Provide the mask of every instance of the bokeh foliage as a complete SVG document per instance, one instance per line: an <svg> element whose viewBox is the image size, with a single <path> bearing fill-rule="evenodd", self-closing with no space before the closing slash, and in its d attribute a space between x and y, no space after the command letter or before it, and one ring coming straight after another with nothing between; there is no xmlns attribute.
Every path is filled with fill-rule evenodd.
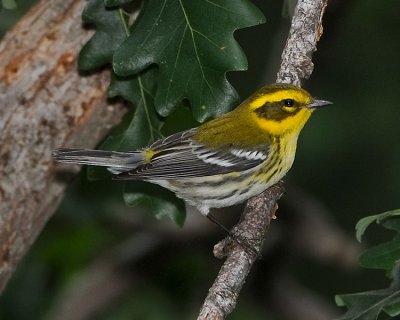
<svg viewBox="0 0 400 320"><path fill-rule="evenodd" d="M359 262L363 267L371 269L382 269L386 271L386 274L392 281L388 288L357 293L336 295L336 303L340 306L345 306L349 310L337 320L359 320L378 319L379 315L394 318L400 315L400 232L400 210L394 210L377 215L369 216L362 219L356 224L357 238L360 241L365 232L368 227L375 222L388 230L396 231L394 237L389 241L374 246L364 251L359 258Z"/></svg>

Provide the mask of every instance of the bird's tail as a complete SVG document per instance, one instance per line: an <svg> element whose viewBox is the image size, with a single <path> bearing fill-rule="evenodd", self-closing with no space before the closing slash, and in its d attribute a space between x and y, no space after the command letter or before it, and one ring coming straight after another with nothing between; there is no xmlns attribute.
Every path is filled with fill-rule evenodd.
<svg viewBox="0 0 400 320"><path fill-rule="evenodd" d="M134 169L145 162L141 151L125 152L108 151L84 149L75 149L61 148L53 151L53 158L57 161L65 163L81 164L106 167L111 173L117 174Z"/></svg>

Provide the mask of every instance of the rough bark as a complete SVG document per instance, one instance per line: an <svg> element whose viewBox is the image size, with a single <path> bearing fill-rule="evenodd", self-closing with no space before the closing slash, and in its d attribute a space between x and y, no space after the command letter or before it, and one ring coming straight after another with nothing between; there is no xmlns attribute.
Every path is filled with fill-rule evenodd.
<svg viewBox="0 0 400 320"><path fill-rule="evenodd" d="M252 198L248 201L241 220L231 231L234 235L255 249L256 253L243 246L236 244L228 238L216 245L214 249L214 254L219 257L227 255L226 259L217 276L200 311L198 319L223 319L234 310L239 294L248 274L262 247L267 231L272 219L274 219L277 208L277 202L283 193L283 183L279 183L265 191L261 196ZM229 243L230 248L226 252Z"/></svg>
<svg viewBox="0 0 400 320"><path fill-rule="evenodd" d="M300 86L301 80L309 77L313 71L312 54L316 49L316 44L322 34L322 17L328 0L299 0L295 9L286 45L282 55L282 62L277 77L277 82L284 83L289 83ZM215 251L216 256L228 255L200 310L198 320L209 319L223 319L234 310L240 291L251 268L255 261L257 256L239 244L234 244L231 249L226 249L229 241L225 240L216 246ZM260 195L249 200L244 211L242 218L244 222L240 222L231 232L247 239L252 239L251 243L256 253L261 251L263 242L268 228L278 206L277 202L283 193L281 187L275 185Z"/></svg>
<svg viewBox="0 0 400 320"><path fill-rule="evenodd" d="M0 217L0 292L1 292L21 259L28 250L61 200L66 184L56 174L51 156L52 149L60 146L93 147L99 142L109 128L120 120L124 110L121 105L110 105L105 98L108 76L107 72L90 76L80 76L77 71L76 61L79 50L92 34L83 29L80 16L86 1L74 0L55 0L53 1L41 1L8 33L0 44Z"/></svg>
<svg viewBox="0 0 400 320"><path fill-rule="evenodd" d="M316 51L316 45L322 35L323 31L322 20L328 0L299 0L294 12L288 37L281 59L281 65L277 75L277 82L282 83L288 83L300 86L302 79L308 79L312 73L314 66L311 58L314 51Z"/></svg>

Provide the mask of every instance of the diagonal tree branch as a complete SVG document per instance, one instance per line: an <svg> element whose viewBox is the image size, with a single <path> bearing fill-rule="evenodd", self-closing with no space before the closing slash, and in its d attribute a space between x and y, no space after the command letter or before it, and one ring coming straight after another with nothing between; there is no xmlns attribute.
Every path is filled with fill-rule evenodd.
<svg viewBox="0 0 400 320"><path fill-rule="evenodd" d="M277 77L277 82L284 83L289 83L300 86L302 79L307 79L313 71L313 65L311 57L316 48L316 44L322 34L322 19L328 0L299 0L295 9L286 45L282 55L282 62ZM225 239L214 247L214 254L219 257L223 257L228 250L227 257L201 308L198 320L208 319L223 319L234 310L240 291L251 268L257 258L255 254L246 250L241 246ZM261 252L262 245L268 228L277 208L277 202L283 194L282 184L277 184L258 196L249 200L242 216L242 220L234 228L231 232L249 240L256 252ZM227 243L232 246L227 250Z"/></svg>
<svg viewBox="0 0 400 320"><path fill-rule="evenodd" d="M215 246L214 253L216 256L221 258L225 255L225 251L229 244L230 248L225 261L214 283L210 289L207 297L201 309L198 319L223 319L234 310L238 296L255 260L257 259L257 255L251 252L240 245L238 245L227 238ZM284 189L282 183L278 184L270 188L259 196L249 200L242 216L242 220L233 228L232 233L244 240L259 252L260 252L269 225L274 218L277 207L277 202L282 195Z"/></svg>
<svg viewBox="0 0 400 320"><path fill-rule="evenodd" d="M322 35L323 29L322 20L328 0L299 0L295 9L286 45L282 54L281 61L281 65L277 75L277 82L293 84L299 86L301 85L301 80L309 78L313 70L314 66L311 59L313 52L316 51L316 45Z"/></svg>

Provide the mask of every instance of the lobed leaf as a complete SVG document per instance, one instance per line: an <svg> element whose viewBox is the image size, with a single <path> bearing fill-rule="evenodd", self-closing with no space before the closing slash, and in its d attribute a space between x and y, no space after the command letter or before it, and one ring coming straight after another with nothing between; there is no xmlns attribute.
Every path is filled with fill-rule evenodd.
<svg viewBox="0 0 400 320"><path fill-rule="evenodd" d="M152 64L157 64L159 69L158 90L155 99L155 105L157 110L162 116L166 116L172 112L179 101L186 98L190 101L194 115L200 122L211 116L216 116L227 112L238 99L236 92L227 80L226 75L227 71L242 70L247 69L247 60L240 47L233 36L233 32L238 29L262 23L266 20L261 12L247 0L149 0L144 2L143 8L130 36L116 51L113 60L114 71L121 76L136 74Z"/></svg>
<svg viewBox="0 0 400 320"><path fill-rule="evenodd" d="M393 317L400 315L400 297L397 297L393 303L390 303L384 307L385 312L390 316Z"/></svg>
<svg viewBox="0 0 400 320"><path fill-rule="evenodd" d="M400 301L400 292L398 288L387 288L389 289L375 290L353 294L339 295L334 298L338 306L345 306L349 309L345 314L335 320L376 320L383 311L390 316L398 314L398 305Z"/></svg>
<svg viewBox="0 0 400 320"><path fill-rule="evenodd" d="M159 186L151 185L149 183L136 181L134 182L128 182L125 184L124 197L125 203L130 206L144 206L150 209L151 212L156 218L161 219L167 217L174 221L174 222L180 226L184 225L185 217L185 206L182 200L177 198L173 193Z"/></svg>
<svg viewBox="0 0 400 320"><path fill-rule="evenodd" d="M85 23L95 26L96 32L92 38L84 45L80 52L78 61L79 69L87 71L97 69L112 62L112 57L115 51L123 41L127 38L126 19L122 11L114 8L106 9L104 4L104 0L89 0L82 14L82 18Z"/></svg>
<svg viewBox="0 0 400 320"><path fill-rule="evenodd" d="M356 237L359 242L361 242L361 239L367 228L374 222L378 223L378 224L383 222L389 219L390 218L400 216L400 210L393 210L391 211L385 212L381 214L369 216L362 219L357 222L355 229L356 227ZM397 230L400 232L400 225ZM389 225L387 226L390 226L390 222ZM390 227L386 227L389 228L390 230ZM384 226L386 226L385 223Z"/></svg>
<svg viewBox="0 0 400 320"><path fill-rule="evenodd" d="M361 219L357 224L356 229L358 234L357 237L359 241L367 228L371 223L375 222L388 229L396 231L398 234L390 241L375 246L364 251L359 258L360 265L367 268L382 269L386 270L388 276L393 278L393 282L388 289L375 290L353 294L337 295L335 299L338 306L344 306L348 308L347 312L336 320L368 320L377 319L382 312L391 317L395 317L400 315L400 273L399 275L400 267L400 209L391 211Z"/></svg>
<svg viewBox="0 0 400 320"><path fill-rule="evenodd" d="M156 84L154 80L156 72L155 68L151 68L134 77L124 79L114 76L108 91L110 97L120 96L130 102L134 102L136 107L130 123L120 138L116 149L120 151L128 151L144 147L153 142L161 136L161 128L164 120L156 113L154 106L154 96L156 89Z"/></svg>
<svg viewBox="0 0 400 320"><path fill-rule="evenodd" d="M397 211L393 211L393 214L389 217L383 221L382 220L382 225L387 229L395 231L400 234L400 215L399 217L397 213L400 212L400 211L395 210Z"/></svg>
<svg viewBox="0 0 400 320"><path fill-rule="evenodd" d="M390 273L396 264L400 263L400 238L396 238L392 241L383 243L373 247L365 251L360 255L359 260L360 265L366 268L377 269L384 269L388 273Z"/></svg>
<svg viewBox="0 0 400 320"><path fill-rule="evenodd" d="M120 96L128 101L132 101L136 107L131 109L125 116L123 120L107 137L98 148L104 150L126 151L130 151L144 147L153 142L161 136L161 129L163 121L155 111L153 103L154 98L155 84L153 80L156 70L152 68L137 76L122 79L113 75L111 83L108 92L110 97ZM94 167L89 167L88 172L89 179L93 180L102 179L110 174L102 168Z"/></svg>
<svg viewBox="0 0 400 320"><path fill-rule="evenodd" d="M389 274L397 263L400 261L400 237L398 234L390 241L379 244L366 250L360 255L359 260L360 265L366 268L379 269L384 269ZM387 229L393 230L400 234L400 210L393 210L381 214L368 217L362 219L358 222L356 227L358 240L360 241L363 234L369 225L374 222L380 224Z"/></svg>

